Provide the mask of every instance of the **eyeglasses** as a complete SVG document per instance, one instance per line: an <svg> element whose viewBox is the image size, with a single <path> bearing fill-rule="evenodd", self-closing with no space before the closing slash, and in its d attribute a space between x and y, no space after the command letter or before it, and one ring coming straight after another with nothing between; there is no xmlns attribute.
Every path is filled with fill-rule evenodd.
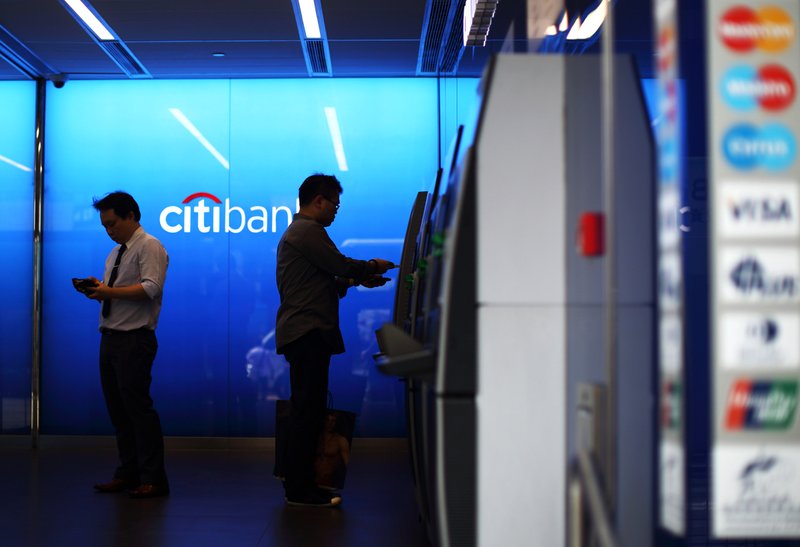
<svg viewBox="0 0 800 547"><path fill-rule="evenodd" d="M334 205L336 211L338 211L340 207L340 203L338 202L336 202L329 198L323 195L322 194L323 199L324 199Z"/></svg>

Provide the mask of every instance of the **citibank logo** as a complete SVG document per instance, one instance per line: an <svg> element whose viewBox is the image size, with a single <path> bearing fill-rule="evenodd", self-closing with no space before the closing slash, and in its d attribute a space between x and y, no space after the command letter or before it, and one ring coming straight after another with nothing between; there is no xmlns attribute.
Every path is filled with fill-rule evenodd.
<svg viewBox="0 0 800 547"><path fill-rule="evenodd" d="M774 6L766 6L756 11L749 7L740 5L730 9L723 14L718 27L718 32L720 39L725 46L736 53L748 53L757 48L763 51L773 53L782 51L791 45L795 37L795 25L790 15L781 8Z"/></svg>
<svg viewBox="0 0 800 547"><path fill-rule="evenodd" d="M754 110L758 107L768 111L782 111L791 105L795 98L796 92L796 85L791 75L784 67L777 65L766 65L758 69L747 64L734 67L727 71L723 79L721 89L722 95L729 106L737 110L744 111Z"/></svg>
<svg viewBox="0 0 800 547"><path fill-rule="evenodd" d="M796 141L792 132L785 126L778 124L769 124L760 128L748 123L741 123L730 128L724 136L722 144L723 152L728 162L735 168L741 170L748 170L760 167L772 171L779 171L787 169L794 163L796 156Z"/></svg>
<svg viewBox="0 0 800 547"><path fill-rule="evenodd" d="M227 198L223 201L215 195L203 191L187 196L182 202L183 206L167 206L161 212L159 217L161 228L168 233L188 233L195 231L202 233L239 233L246 230L252 233L275 233L280 225L281 231L292 222L293 213L300 209L298 202L293 210L284 205L269 208L255 204L247 208L231 204L231 200Z"/></svg>

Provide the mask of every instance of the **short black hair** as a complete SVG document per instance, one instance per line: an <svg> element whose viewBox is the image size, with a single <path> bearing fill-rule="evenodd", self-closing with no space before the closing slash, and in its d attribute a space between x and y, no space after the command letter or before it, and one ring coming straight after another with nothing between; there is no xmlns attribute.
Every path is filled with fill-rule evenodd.
<svg viewBox="0 0 800 547"><path fill-rule="evenodd" d="M93 207L98 211L113 210L118 217L122 218L126 218L133 211L135 220L139 223L141 216L139 206L135 199L128 193L120 191L116 191L106 194L102 199L93 198Z"/></svg>
<svg viewBox="0 0 800 547"><path fill-rule="evenodd" d="M299 201L301 207L307 205L318 195L322 195L330 199L343 193L342 187L336 176L317 173L306 178L301 185L299 189Z"/></svg>

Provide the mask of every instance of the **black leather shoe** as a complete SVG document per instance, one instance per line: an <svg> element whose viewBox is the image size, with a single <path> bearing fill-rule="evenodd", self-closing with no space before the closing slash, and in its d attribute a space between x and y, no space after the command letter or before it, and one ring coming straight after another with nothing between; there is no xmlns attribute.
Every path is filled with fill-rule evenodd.
<svg viewBox="0 0 800 547"><path fill-rule="evenodd" d="M169 490L168 488L150 484L142 484L137 487L129 490L129 496L136 499L151 498L165 496L169 494Z"/></svg>
<svg viewBox="0 0 800 547"><path fill-rule="evenodd" d="M342 503L342 499L339 494L323 491L319 489L300 495L288 495L284 498L287 504L293 506L320 507L337 507Z"/></svg>
<svg viewBox="0 0 800 547"><path fill-rule="evenodd" d="M113 478L110 482L95 484L94 488L97 492L104 493L115 493L120 492L134 488L138 485L129 481L117 478Z"/></svg>

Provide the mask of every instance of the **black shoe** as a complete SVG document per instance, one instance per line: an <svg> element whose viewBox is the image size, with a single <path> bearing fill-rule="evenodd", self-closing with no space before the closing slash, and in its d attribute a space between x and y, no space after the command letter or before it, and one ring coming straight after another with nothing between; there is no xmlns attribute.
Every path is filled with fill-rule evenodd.
<svg viewBox="0 0 800 547"><path fill-rule="evenodd" d="M98 492L103 493L115 493L138 487L138 482L128 481L123 479L115 478L106 483L99 483L94 485L94 489Z"/></svg>
<svg viewBox="0 0 800 547"><path fill-rule="evenodd" d="M322 491L318 489L308 493L296 496L287 494L285 500L288 505L297 506L320 507L336 507L342 503L342 499L340 495L334 493Z"/></svg>
<svg viewBox="0 0 800 547"><path fill-rule="evenodd" d="M136 499L152 498L157 497L165 496L169 494L169 489L166 487L150 484L143 484L133 489L129 490L129 497Z"/></svg>

